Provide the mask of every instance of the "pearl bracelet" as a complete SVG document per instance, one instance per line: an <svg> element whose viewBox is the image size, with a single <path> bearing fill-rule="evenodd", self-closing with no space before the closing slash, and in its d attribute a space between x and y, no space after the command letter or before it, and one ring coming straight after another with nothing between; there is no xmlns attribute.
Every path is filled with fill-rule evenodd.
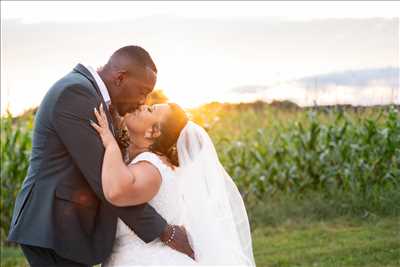
<svg viewBox="0 0 400 267"><path fill-rule="evenodd" d="M175 234L176 233L175 226L174 225L170 226L172 227L172 233L170 237L165 243L166 244L168 244L173 241L171 240L174 240Z"/></svg>

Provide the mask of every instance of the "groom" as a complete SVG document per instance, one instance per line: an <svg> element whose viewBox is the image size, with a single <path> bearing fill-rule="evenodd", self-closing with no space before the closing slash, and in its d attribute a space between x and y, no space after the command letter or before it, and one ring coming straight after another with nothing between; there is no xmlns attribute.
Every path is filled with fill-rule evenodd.
<svg viewBox="0 0 400 267"><path fill-rule="evenodd" d="M127 46L115 51L105 66L97 73L94 69L78 64L72 71L54 84L43 99L36 116L29 170L16 201L8 240L19 243L28 261L31 266L90 266L103 262L111 252L116 232L116 225L118 217L128 225L143 241L147 243L159 238L169 246L181 252L193 257L193 253L183 228L170 226L149 204L127 207L115 207L105 200L101 180L101 172L104 149L100 138L90 125L89 120L95 120L93 109L103 103L104 107L108 106L111 102L121 116L136 109L143 104L148 94L153 90L156 80L157 69L149 54L143 48L136 46ZM111 117L107 112L110 127Z"/></svg>

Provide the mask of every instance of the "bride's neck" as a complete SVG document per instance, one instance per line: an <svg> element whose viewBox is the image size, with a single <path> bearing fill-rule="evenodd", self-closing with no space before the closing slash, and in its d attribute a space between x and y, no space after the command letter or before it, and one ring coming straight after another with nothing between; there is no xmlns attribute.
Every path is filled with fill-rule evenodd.
<svg viewBox="0 0 400 267"><path fill-rule="evenodd" d="M130 158L134 158L135 157L139 154L146 151L150 151L150 147L152 143L152 142L142 136L138 136L132 135L130 138L129 154Z"/></svg>

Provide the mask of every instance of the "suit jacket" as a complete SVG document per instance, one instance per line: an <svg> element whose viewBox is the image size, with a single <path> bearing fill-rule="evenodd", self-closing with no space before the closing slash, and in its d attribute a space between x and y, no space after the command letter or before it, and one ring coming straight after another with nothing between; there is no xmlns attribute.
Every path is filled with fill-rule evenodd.
<svg viewBox="0 0 400 267"><path fill-rule="evenodd" d="M117 218L122 219L144 242L149 242L159 237L166 225L166 221L148 204L128 207L115 207L106 201L101 184L101 173L104 150L101 140L97 133L89 123L89 119L96 121L93 111L94 107L98 107L101 102L106 106L95 81L90 72L80 64L75 67L73 71L55 83L46 94L36 114L32 145L32 152L27 176L24 181L16 201L8 240L17 243L53 249L60 256L81 263L94 265L103 261L110 253L115 239ZM106 111L110 123L110 114Z"/></svg>

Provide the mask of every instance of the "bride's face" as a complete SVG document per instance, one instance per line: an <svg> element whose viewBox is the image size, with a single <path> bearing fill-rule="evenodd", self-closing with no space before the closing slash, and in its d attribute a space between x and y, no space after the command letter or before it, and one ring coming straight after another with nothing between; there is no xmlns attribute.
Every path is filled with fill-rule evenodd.
<svg viewBox="0 0 400 267"><path fill-rule="evenodd" d="M144 134L148 131L152 129L153 125L158 123L162 123L170 111L170 106L167 104L156 104L151 106L145 105L142 106L134 112L125 114L124 119L126 125L129 131L135 134Z"/></svg>

